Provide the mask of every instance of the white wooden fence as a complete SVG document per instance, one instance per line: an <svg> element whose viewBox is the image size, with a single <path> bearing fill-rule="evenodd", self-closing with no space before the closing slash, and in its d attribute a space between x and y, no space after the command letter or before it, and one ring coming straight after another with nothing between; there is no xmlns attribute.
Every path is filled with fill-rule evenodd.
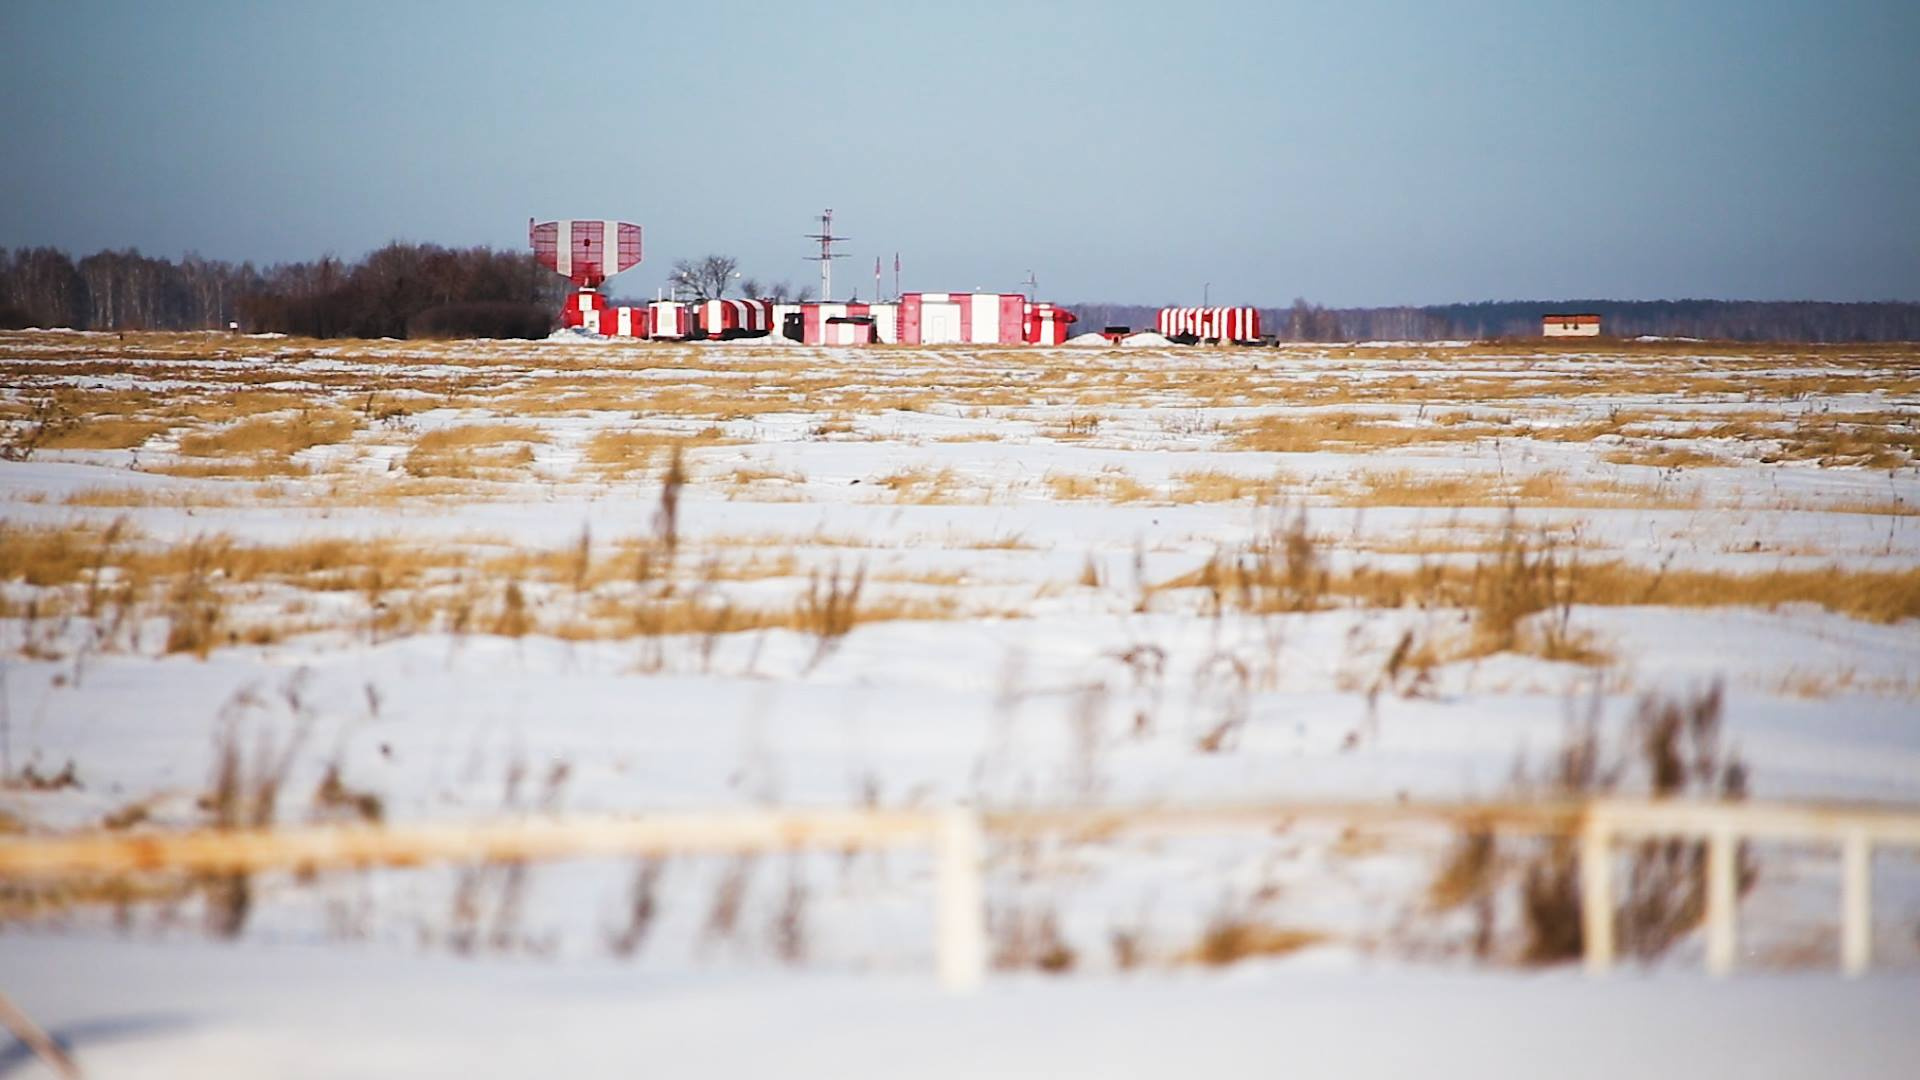
<svg viewBox="0 0 1920 1080"><path fill-rule="evenodd" d="M1871 951L1871 860L1875 846L1920 848L1920 810L1770 804L1608 800L1583 803L1282 802L1238 805L929 811L765 809L651 814L640 818L578 818L384 826L319 826L145 834L108 833L0 838L0 880L37 875L154 870L230 873L490 860L503 861L924 847L935 855L936 952L940 978L951 989L964 992L982 981L987 950L982 879L985 835L1057 834L1096 839L1118 834L1212 832L1316 820L1345 824L1422 823L1535 834L1578 835L1586 970L1604 974L1615 962L1612 868L1617 841L1669 837L1705 840L1708 852L1705 924L1708 970L1717 975L1731 971L1735 957L1736 851L1748 839L1832 842L1841 856L1840 925L1842 969L1851 976L1867 970Z"/></svg>
<svg viewBox="0 0 1920 1080"><path fill-rule="evenodd" d="M1707 842L1706 967L1715 976L1731 972L1736 953L1737 850L1743 839L1832 843L1840 857L1839 922L1841 969L1851 977L1865 973L1871 960L1872 858L1875 846L1920 848L1920 812L1866 807L1651 801L1602 801L1591 804L1581 820L1579 837L1584 952L1587 971L1598 974L1608 971L1615 958L1611 872L1615 840L1678 837Z"/></svg>

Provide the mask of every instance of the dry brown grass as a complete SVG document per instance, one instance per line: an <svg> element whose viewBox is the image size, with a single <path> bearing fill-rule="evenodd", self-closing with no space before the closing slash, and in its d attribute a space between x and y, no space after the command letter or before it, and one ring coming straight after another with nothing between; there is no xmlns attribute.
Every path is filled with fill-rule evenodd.
<svg viewBox="0 0 1920 1080"><path fill-rule="evenodd" d="M282 391L243 390L224 393L195 402L191 407L196 418L206 421L248 417L266 413L290 411L311 407L314 403L308 395Z"/></svg>
<svg viewBox="0 0 1920 1080"><path fill-rule="evenodd" d="M1827 415L1801 418L1789 432L1779 437L1781 449L1777 455L1764 455L1761 460L1815 461L1824 466L1894 469L1920 461L1920 429L1913 414L1889 412L1878 414Z"/></svg>
<svg viewBox="0 0 1920 1080"><path fill-rule="evenodd" d="M517 423L468 423L434 429L419 436L414 443L414 450L430 453L490 448L509 443L546 443L547 437L541 429L533 425Z"/></svg>
<svg viewBox="0 0 1920 1080"><path fill-rule="evenodd" d="M414 477L456 479L486 477L500 478L521 472L536 459L531 445L546 443L546 435L536 426L513 423L475 423L439 428L421 435L404 459L405 470Z"/></svg>
<svg viewBox="0 0 1920 1080"><path fill-rule="evenodd" d="M1359 472L1352 478L1351 485L1331 491L1332 499L1342 505L1408 507L1512 507L1694 509L1704 501L1696 490L1666 485L1644 485L1622 480L1580 482L1556 472L1535 472L1513 480L1493 473L1447 474L1400 470Z"/></svg>
<svg viewBox="0 0 1920 1080"><path fill-rule="evenodd" d="M101 583L111 583L115 604L166 616L169 627L165 650L203 656L219 647L266 644L321 628L349 629L382 638L432 630L457 633L546 634L569 640L619 640L637 636L712 635L778 629L807 634L821 642L821 656L855 627L872 622L1008 614L964 607L958 595L926 595L925 590L962 586L965 576L922 575L913 579L914 595L872 594L862 572L814 571L788 600L757 593L751 602L727 595L723 582L802 578L802 564L790 550L729 555L712 548L663 563L655 538L630 537L598 551L586 541L556 549L524 549L479 536L431 544L407 544L387 539L322 538L281 545L252 545L214 534L162 545L118 524L112 528L0 528L0 580L26 582L45 591L33 602L37 617L96 611ZM291 604L284 615L240 615L236 602L254 596L261 586L360 595L364 608Z"/></svg>
<svg viewBox="0 0 1920 1080"><path fill-rule="evenodd" d="M68 585L100 565L107 546L107 529L89 526L47 527L12 527L0 521L0 581L21 581L34 586ZM133 539L132 529L125 529L115 539Z"/></svg>
<svg viewBox="0 0 1920 1080"><path fill-rule="evenodd" d="M561 613L552 617L534 616L528 630L571 640L618 640L636 637L727 634L771 630L787 630L810 635L823 642L835 643L853 628L870 623L907 620L946 620L962 617L963 607L952 598L864 597L850 592L843 578L836 590L831 578L816 578L812 586L791 604L744 605L693 593L637 598L596 596L584 614Z"/></svg>
<svg viewBox="0 0 1920 1080"><path fill-rule="evenodd" d="M304 464L277 457L263 457L232 460L166 462L142 466L142 471L168 476L190 479L266 479L310 476L311 469Z"/></svg>
<svg viewBox="0 0 1920 1080"><path fill-rule="evenodd" d="M1245 917L1221 917L1212 921L1196 944L1178 956L1179 962L1212 967L1221 967L1247 960L1285 956L1324 942L1329 938L1324 932L1304 928L1273 925Z"/></svg>
<svg viewBox="0 0 1920 1080"><path fill-rule="evenodd" d="M1043 434L1057 441L1082 441L1097 435L1104 419L1097 413L1075 413L1068 416L1063 420L1043 430Z"/></svg>
<svg viewBox="0 0 1920 1080"><path fill-rule="evenodd" d="M677 449L682 451L697 446L713 446L733 443L717 425L689 434L677 433L641 428L603 429L594 433L583 445L582 464L589 471L603 478L619 478L666 463Z"/></svg>
<svg viewBox="0 0 1920 1080"><path fill-rule="evenodd" d="M1503 505L1512 500L1511 487L1492 474L1441 474L1403 470L1362 472L1353 477L1352 486L1335 497L1346 505L1413 507L1458 507Z"/></svg>
<svg viewBox="0 0 1920 1080"><path fill-rule="evenodd" d="M731 484L745 486L762 483L804 484L806 480L805 475L792 471L743 466L735 468L726 475L725 479Z"/></svg>
<svg viewBox="0 0 1920 1080"><path fill-rule="evenodd" d="M1613 464L1646 466L1660 468L1686 468L1715 466L1724 464L1720 458L1689 446L1671 443L1637 443L1603 454L1605 461Z"/></svg>
<svg viewBox="0 0 1920 1080"><path fill-rule="evenodd" d="M1086 500L1121 503L1151 500L1159 497L1157 492L1122 470L1110 469L1096 474L1050 473L1045 476L1045 482L1052 497L1059 500Z"/></svg>
<svg viewBox="0 0 1920 1080"><path fill-rule="evenodd" d="M243 495L234 492L187 489L178 490L135 487L89 487L72 492L61 500L62 505L77 507L108 508L143 508L148 507L197 508L233 507L268 501L285 496L286 490L278 485L262 485Z"/></svg>
<svg viewBox="0 0 1920 1080"><path fill-rule="evenodd" d="M1460 608L1475 614L1471 635L1448 648L1457 657L1516 650L1547 658L1592 663L1607 659L1599 644L1570 624L1570 613L1576 606L1756 607L1769 609L1804 603L1866 621L1889 623L1920 616L1920 569L1897 571L1858 570L1838 566L1801 570L1777 569L1746 573L1645 567L1619 560L1585 560L1557 537L1522 533L1510 527L1469 566L1456 561L1425 563L1410 570L1363 565L1338 575L1327 570L1320 540L1308 532L1301 516L1246 544L1221 548L1199 569L1154 585L1151 593L1188 589L1200 591L1210 611L1278 612L1314 610L1337 601L1364 607Z"/></svg>
<svg viewBox="0 0 1920 1080"><path fill-rule="evenodd" d="M343 442L352 438L359 426L359 417L342 409L305 409L288 418L256 416L210 432L196 432L182 437L179 442L180 453L195 457L218 457L232 455L276 456L283 458L315 446Z"/></svg>
<svg viewBox="0 0 1920 1080"><path fill-rule="evenodd" d="M1863 674L1851 665L1834 669L1811 669L1791 667L1768 682L1765 687L1775 694L1806 699L1823 699L1841 695L1865 694L1878 696L1911 698L1920 697L1920 672L1894 676L1874 676Z"/></svg>
<svg viewBox="0 0 1920 1080"><path fill-rule="evenodd" d="M978 501L978 497L962 490L964 481L962 476L950 468L922 468L903 469L879 478L877 483L889 491L896 502L911 504L947 504L965 501Z"/></svg>
<svg viewBox="0 0 1920 1080"><path fill-rule="evenodd" d="M42 448L52 450L96 449L101 450L119 450L139 447L151 438L168 430L169 425L162 422L129 419L115 416L87 418L73 425L49 433L41 444Z"/></svg>
<svg viewBox="0 0 1920 1080"><path fill-rule="evenodd" d="M1510 434L1506 429L1450 414L1445 423L1404 423L1390 418L1347 412L1320 412L1303 415L1263 417L1240 427L1229 442L1236 449L1263 452L1304 453L1329 450L1343 451L1384 449L1427 443L1459 442Z"/></svg>
<svg viewBox="0 0 1920 1080"><path fill-rule="evenodd" d="M1260 477L1216 470L1196 470L1177 473L1168 498L1175 503L1213 503L1249 500L1266 503L1279 502L1304 492L1304 484L1283 472Z"/></svg>

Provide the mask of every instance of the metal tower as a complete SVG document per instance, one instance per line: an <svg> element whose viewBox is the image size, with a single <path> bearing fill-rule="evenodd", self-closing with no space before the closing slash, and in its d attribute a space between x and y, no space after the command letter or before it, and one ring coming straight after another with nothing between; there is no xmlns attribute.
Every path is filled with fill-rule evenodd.
<svg viewBox="0 0 1920 1080"><path fill-rule="evenodd" d="M820 241L820 255L807 257L807 261L816 261L820 263L821 283L819 301L828 303L831 299L831 264L834 259L847 257L833 251L833 244L850 238L833 235L831 223L833 212L830 208L823 211L821 218L821 232L814 234L808 234L807 238Z"/></svg>

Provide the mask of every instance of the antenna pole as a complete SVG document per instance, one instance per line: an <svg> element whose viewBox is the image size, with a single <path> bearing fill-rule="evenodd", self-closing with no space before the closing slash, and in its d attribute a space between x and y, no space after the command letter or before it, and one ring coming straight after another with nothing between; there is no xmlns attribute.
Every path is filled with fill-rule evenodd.
<svg viewBox="0 0 1920 1080"><path fill-rule="evenodd" d="M821 275L820 302L830 302L832 287L831 264L832 259L847 257L833 251L833 244L850 238L834 235L832 228L832 212L831 208L824 210L820 218L821 224L821 233L809 234L807 238L820 241L820 255L809 257L809 261L818 261L821 267L820 271Z"/></svg>

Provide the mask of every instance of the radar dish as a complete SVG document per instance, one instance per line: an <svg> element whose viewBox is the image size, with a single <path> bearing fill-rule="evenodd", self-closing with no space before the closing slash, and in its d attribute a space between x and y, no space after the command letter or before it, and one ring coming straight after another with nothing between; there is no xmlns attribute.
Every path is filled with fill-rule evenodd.
<svg viewBox="0 0 1920 1080"><path fill-rule="evenodd" d="M567 219L536 224L529 220L529 239L536 259L541 265L566 277L580 288L596 288L607 278L642 262L642 230L638 225L610 220Z"/></svg>

